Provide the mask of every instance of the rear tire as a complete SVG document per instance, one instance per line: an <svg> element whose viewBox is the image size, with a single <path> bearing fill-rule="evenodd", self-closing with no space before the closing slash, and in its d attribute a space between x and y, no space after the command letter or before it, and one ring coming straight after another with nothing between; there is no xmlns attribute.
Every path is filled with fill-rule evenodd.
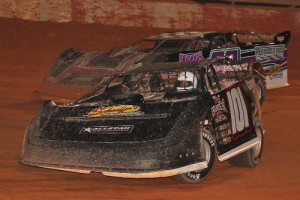
<svg viewBox="0 0 300 200"><path fill-rule="evenodd" d="M260 162L263 150L264 137L263 130L260 126L256 128L257 137L260 138L261 143L252 148L234 157L229 159L228 161L232 166L247 167L252 168L256 167L259 163Z"/></svg>
<svg viewBox="0 0 300 200"><path fill-rule="evenodd" d="M206 130L204 130L203 137L203 143L205 151L206 159L206 160L208 167L202 170L189 172L182 174L176 176L177 180L181 181L179 182L190 183L197 183L201 181L207 177L210 173L212 170L214 166L216 154L215 145L215 141L212 135Z"/></svg>

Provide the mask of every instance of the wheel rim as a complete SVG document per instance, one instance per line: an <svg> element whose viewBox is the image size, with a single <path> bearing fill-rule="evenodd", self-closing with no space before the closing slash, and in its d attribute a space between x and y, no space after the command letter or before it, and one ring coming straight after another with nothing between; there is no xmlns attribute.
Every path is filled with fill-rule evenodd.
<svg viewBox="0 0 300 200"><path fill-rule="evenodd" d="M208 165L210 160L211 154L210 147L207 141L205 139L203 142L204 150L205 148L206 163ZM193 171L196 172L200 172L206 169L200 169L202 170Z"/></svg>
<svg viewBox="0 0 300 200"><path fill-rule="evenodd" d="M257 138L258 138L260 142L254 147L253 148L253 158L256 159L260 156L262 143L262 132L260 128L256 128L256 130Z"/></svg>
<svg viewBox="0 0 300 200"><path fill-rule="evenodd" d="M202 146L203 147L202 151L204 150L206 152L203 152L205 155L206 156L205 161L207 164L207 168L193 171L185 173L179 175L181 180L184 180L184 182L192 183L196 183L202 180L206 177L208 176L208 175L211 171L213 167L215 159L214 158L214 153L215 153L212 146L210 144L210 138L208 135L209 138L203 137L203 141Z"/></svg>
<svg viewBox="0 0 300 200"><path fill-rule="evenodd" d="M203 143L205 151L206 159L206 163L208 164L210 160L211 154L210 147L207 141L205 140L204 139L204 143Z"/></svg>
<svg viewBox="0 0 300 200"><path fill-rule="evenodd" d="M258 90L257 89L258 93L258 99L261 100L262 94L262 90L260 86L258 85L257 84L258 88L257 86Z"/></svg>

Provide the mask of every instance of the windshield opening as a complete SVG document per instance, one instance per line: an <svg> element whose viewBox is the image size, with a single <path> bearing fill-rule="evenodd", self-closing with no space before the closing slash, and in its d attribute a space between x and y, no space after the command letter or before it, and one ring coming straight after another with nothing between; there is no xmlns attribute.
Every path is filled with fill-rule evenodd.
<svg viewBox="0 0 300 200"><path fill-rule="evenodd" d="M167 94L173 94L173 96L178 96L175 98L181 98L182 94L200 92L203 87L201 86L200 75L199 71L196 70L192 71L163 72L144 73L125 75L114 78L108 83L100 87L96 90L83 98L80 102L88 103L106 100L122 99L134 96L139 95L143 96L143 101L147 101L163 99Z"/></svg>

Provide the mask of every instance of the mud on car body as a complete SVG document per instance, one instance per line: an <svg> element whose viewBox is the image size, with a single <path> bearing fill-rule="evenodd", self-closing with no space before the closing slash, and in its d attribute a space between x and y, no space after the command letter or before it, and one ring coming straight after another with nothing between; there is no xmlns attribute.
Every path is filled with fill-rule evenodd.
<svg viewBox="0 0 300 200"><path fill-rule="evenodd" d="M191 62L180 62L153 64L140 64L125 71L106 81L78 100L69 104L58 104L52 101L46 101L35 118L29 126L25 134L21 162L28 165L54 169L86 173L93 172L100 172L108 176L135 178L150 178L174 176L182 181L194 183L204 179L212 170L216 159L222 162L228 160L234 165L240 165L254 167L258 164L261 157L264 131L261 116L257 85L255 82L252 67L256 64L232 61L217 58ZM187 73L191 74L185 80L181 77Z"/></svg>
<svg viewBox="0 0 300 200"><path fill-rule="evenodd" d="M282 87L288 85L287 76L287 46L290 36L290 32L286 31L278 34L268 35L256 34L251 32L241 31L201 32L193 31L186 31L182 32L164 33L146 38L125 48L117 47L107 52L81 52L75 49L68 49L60 54L43 83L37 90L37 94L44 99L54 99L66 102L78 98L92 88L95 88L99 82L114 77L116 73L120 73L125 71L139 63L148 64L197 61L219 57L227 57L231 59L246 62L258 62L253 68L255 72L255 78L260 90L260 101L263 101L266 91L266 87L271 88Z"/></svg>

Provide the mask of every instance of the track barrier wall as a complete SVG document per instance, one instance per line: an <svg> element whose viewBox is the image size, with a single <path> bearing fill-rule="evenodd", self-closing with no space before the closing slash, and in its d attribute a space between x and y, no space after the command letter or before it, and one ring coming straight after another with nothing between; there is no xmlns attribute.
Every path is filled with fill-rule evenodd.
<svg viewBox="0 0 300 200"><path fill-rule="evenodd" d="M194 1L174 0L176 1L164 0L148 0L144 1L138 0L50 0L34 0L30 1L24 0L4 0L0 2L0 17L26 19L24 20L41 21L67 22L71 21L85 23L99 23L105 25L116 25L132 27L147 27L173 29L215 30L234 29L241 29L265 33L279 32L285 30L293 30L293 37L300 35L300 8L296 7L271 7L230 5L218 4L201 4Z"/></svg>

